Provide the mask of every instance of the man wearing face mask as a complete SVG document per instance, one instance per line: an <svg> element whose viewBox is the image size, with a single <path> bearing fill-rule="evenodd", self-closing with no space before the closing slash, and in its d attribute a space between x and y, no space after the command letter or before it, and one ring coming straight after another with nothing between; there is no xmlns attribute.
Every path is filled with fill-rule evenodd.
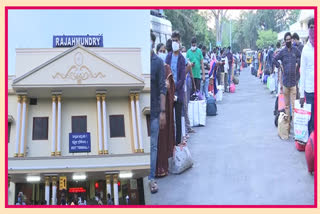
<svg viewBox="0 0 320 214"><path fill-rule="evenodd" d="M150 182L149 184L151 193L156 193L158 190L157 182L155 180L155 175L157 158L157 154L159 127L162 128L166 125L165 104L165 98L166 92L165 81L164 64L162 60L155 54L153 50L156 38L152 32L152 30L150 34L151 38L151 47L150 51L151 55L151 103L150 126L150 130L151 134L150 139L150 173L149 178Z"/></svg>
<svg viewBox="0 0 320 214"><path fill-rule="evenodd" d="M280 67L280 63L278 61L279 59L282 63L283 69L280 80L281 90L284 94L285 106L285 111L287 115L290 115L290 104L291 102L292 116L292 120L294 116L294 102L296 98L296 70L300 63L300 60L301 54L297 47L292 46L292 39L291 34L292 33L288 32L284 34L284 39L286 43L286 47L285 47L281 50L279 52L273 59L273 64L278 68Z"/></svg>
<svg viewBox="0 0 320 214"><path fill-rule="evenodd" d="M208 99L208 94L209 78L210 62L210 58L208 56L206 52L207 50L206 51L206 46L202 46L203 64L204 62L205 72L205 81L201 81L200 91L202 95L204 92L206 99Z"/></svg>
<svg viewBox="0 0 320 214"><path fill-rule="evenodd" d="M192 71L196 87L196 90L200 90L200 86L201 80L202 78L202 81L205 81L205 74L203 62L203 58L202 51L198 48L197 47L197 42L195 37L193 37L191 41L191 47L187 52L187 57L192 64ZM192 95L194 92L195 91L192 91ZM200 70L201 72L202 70L202 76L201 74Z"/></svg>
<svg viewBox="0 0 320 214"><path fill-rule="evenodd" d="M181 53L180 52L180 34L178 31L174 31L172 34L171 38L172 42L172 52L168 53L166 60L165 59L166 64L170 65L174 80L175 86L175 96L176 98L174 104L175 111L176 131L176 145L180 144L181 142L181 133L182 135L181 124L182 110L184 98L184 87L185 77L186 63L185 59Z"/></svg>
<svg viewBox="0 0 320 214"><path fill-rule="evenodd" d="M292 36L293 42L293 46L297 47L302 54L302 52L304 46L300 40L299 35L296 33L295 32ZM299 99L300 97L299 88L300 72L300 67L297 67L296 73L297 77L296 79L297 83L296 81L297 93L297 97L295 98Z"/></svg>
<svg viewBox="0 0 320 214"><path fill-rule="evenodd" d="M300 70L301 74L300 83L300 103L303 108L303 106L305 101L304 97L306 100L307 104L311 104L311 117L309 121L308 127L309 135L310 135L314 128L314 18L313 18L308 21L309 36L309 40L305 46L304 46L301 57L301 65Z"/></svg>

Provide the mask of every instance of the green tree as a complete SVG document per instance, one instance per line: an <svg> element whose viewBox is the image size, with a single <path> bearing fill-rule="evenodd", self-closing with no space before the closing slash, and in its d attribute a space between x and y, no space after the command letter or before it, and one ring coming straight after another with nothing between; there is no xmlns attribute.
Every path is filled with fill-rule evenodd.
<svg viewBox="0 0 320 214"><path fill-rule="evenodd" d="M259 48L263 48L267 47L272 44L275 45L277 41L277 33L271 30L266 30L268 31L263 30L259 30L261 31L258 31L258 37L259 37L257 41L256 42L257 47Z"/></svg>
<svg viewBox="0 0 320 214"><path fill-rule="evenodd" d="M197 39L199 45L201 43L209 47L210 42L215 44L215 35L212 29L208 27L208 22L207 17L200 14L198 10L164 10L165 14L172 24L172 30L177 30L180 32L182 45L186 46L186 48L190 48L191 44L191 40L194 35Z"/></svg>

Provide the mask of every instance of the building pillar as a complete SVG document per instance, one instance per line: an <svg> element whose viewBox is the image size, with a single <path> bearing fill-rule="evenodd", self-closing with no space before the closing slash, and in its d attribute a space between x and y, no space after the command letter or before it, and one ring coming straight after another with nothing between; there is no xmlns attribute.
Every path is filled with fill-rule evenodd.
<svg viewBox="0 0 320 214"><path fill-rule="evenodd" d="M45 179L45 195L46 205L50 205L50 177L46 176Z"/></svg>
<svg viewBox="0 0 320 214"><path fill-rule="evenodd" d="M21 96L18 96L17 101L18 102L17 105L17 111L16 128L16 133L15 146L15 150L14 157L18 157L19 151L20 134L21 115Z"/></svg>
<svg viewBox="0 0 320 214"><path fill-rule="evenodd" d="M52 97L52 143L51 152L51 156L55 156L56 144L56 97L54 94Z"/></svg>
<svg viewBox="0 0 320 214"><path fill-rule="evenodd" d="M102 135L102 130L101 113L101 103L100 101L101 95L99 94L96 95L97 101L97 108L98 124L98 136L99 148L98 146L99 150L99 154L103 154L103 150Z"/></svg>
<svg viewBox="0 0 320 214"><path fill-rule="evenodd" d="M25 153L24 149L25 145L25 137L26 121L26 106L27 98L26 96L22 96L23 100L22 107L22 120L21 135L20 152L19 157L24 157Z"/></svg>
<svg viewBox="0 0 320 214"><path fill-rule="evenodd" d="M108 200L108 195L109 193L111 198L112 197L111 182L111 175L107 175L105 176L106 180L106 192L107 192L106 197Z"/></svg>
<svg viewBox="0 0 320 214"><path fill-rule="evenodd" d="M52 205L57 205L57 178L58 177L54 176L52 178Z"/></svg>
<svg viewBox="0 0 320 214"><path fill-rule="evenodd" d="M114 205L119 205L119 201L118 190L118 175L113 175L114 195Z"/></svg>
<svg viewBox="0 0 320 214"><path fill-rule="evenodd" d="M133 134L134 144L135 150L133 151L138 152L138 142L137 138L138 132L137 134L136 119L134 99L134 94L130 94L131 109L132 119Z"/></svg>
<svg viewBox="0 0 320 214"><path fill-rule="evenodd" d="M58 103L57 118L57 147L56 156L61 156L61 95L58 95L57 98Z"/></svg>
<svg viewBox="0 0 320 214"><path fill-rule="evenodd" d="M144 152L143 139L142 135L141 118L140 111L139 98L139 94L135 94L136 111L137 121L138 128L139 146L139 152Z"/></svg>
<svg viewBox="0 0 320 214"><path fill-rule="evenodd" d="M107 121L106 104L106 95L104 94L102 95L102 99L103 115L103 135L104 145L104 149L103 153L106 154L108 154L108 145L107 138L108 140L107 129Z"/></svg>

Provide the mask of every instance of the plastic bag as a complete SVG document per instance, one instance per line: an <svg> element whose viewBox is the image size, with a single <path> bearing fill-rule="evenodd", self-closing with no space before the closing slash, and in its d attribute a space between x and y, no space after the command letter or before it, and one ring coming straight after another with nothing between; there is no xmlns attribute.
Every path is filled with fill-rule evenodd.
<svg viewBox="0 0 320 214"><path fill-rule="evenodd" d="M174 147L173 157L171 157L168 159L169 165L169 172L173 174L179 174L183 172L189 168L191 168L193 164L193 160L192 159L191 154L187 146L188 145L180 145Z"/></svg>
<svg viewBox="0 0 320 214"><path fill-rule="evenodd" d="M290 127L288 115L283 112L281 112L278 119L278 134L281 139L286 140L290 137L289 136Z"/></svg>
<svg viewBox="0 0 320 214"><path fill-rule="evenodd" d="M295 102L294 115L294 128L295 140L296 140L307 143L309 135L308 130L308 123L311 117L311 104L304 104L303 108L302 109L299 100L296 100Z"/></svg>

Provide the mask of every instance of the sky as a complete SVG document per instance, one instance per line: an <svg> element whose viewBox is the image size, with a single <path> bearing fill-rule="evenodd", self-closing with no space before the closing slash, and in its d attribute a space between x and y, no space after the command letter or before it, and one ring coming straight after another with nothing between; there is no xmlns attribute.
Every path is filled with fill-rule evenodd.
<svg viewBox="0 0 320 214"><path fill-rule="evenodd" d="M9 62L8 67L10 76L15 74L15 48L52 48L53 42L53 35L94 35L103 34L103 41L104 47L142 48L141 61L143 69L143 73L150 73L150 64L149 60L143 60L150 58L150 14L149 10L9 10L8 17L8 52Z"/></svg>

